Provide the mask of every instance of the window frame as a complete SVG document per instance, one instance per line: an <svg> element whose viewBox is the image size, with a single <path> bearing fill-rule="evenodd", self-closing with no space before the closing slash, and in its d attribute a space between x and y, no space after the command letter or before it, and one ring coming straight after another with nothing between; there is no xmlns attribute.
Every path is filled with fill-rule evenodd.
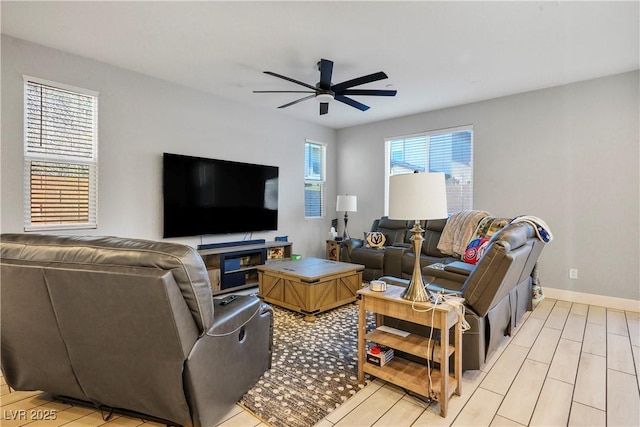
<svg viewBox="0 0 640 427"><path fill-rule="evenodd" d="M304 219L324 219L326 215L326 158L327 144L321 142L305 139L304 162L304 190L305 194L304 199ZM320 215L314 216L307 216L306 186L309 185L318 185L320 188ZM316 177L307 175L307 165L308 161L307 154L307 146L310 145L319 146L321 153L320 177Z"/></svg>
<svg viewBox="0 0 640 427"><path fill-rule="evenodd" d="M388 216L389 208L389 179L391 171L391 142L403 139L408 139L422 137L426 137L426 164L428 170L429 158L429 153L431 138L435 136L450 134L467 131L471 133L470 157L471 161L471 179L473 184L475 182L474 153L474 125L462 125L460 126L433 130L404 135L395 136L384 138L385 145L384 168L385 172L384 193L384 214ZM469 197L470 205L469 209L473 209L473 187ZM450 209L448 213L453 213Z"/></svg>
<svg viewBox="0 0 640 427"><path fill-rule="evenodd" d="M27 75L23 75L23 181L23 219L24 231L46 231L96 229L98 224L98 116L99 92L66 84ZM30 151L29 145L28 92L29 83L42 86L47 86L58 90L91 97L92 101L91 109L92 117L91 143L86 145L91 147L91 155L88 157L74 156L66 154L41 153ZM31 200L32 202L31 167L33 162L48 163L58 163L63 165L82 166L88 167L88 221L75 223L35 224L32 221Z"/></svg>

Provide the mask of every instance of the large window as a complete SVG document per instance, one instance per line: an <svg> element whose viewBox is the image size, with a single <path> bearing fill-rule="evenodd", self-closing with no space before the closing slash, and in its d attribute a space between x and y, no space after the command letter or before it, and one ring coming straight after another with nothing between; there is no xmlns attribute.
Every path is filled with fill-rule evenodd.
<svg viewBox="0 0 640 427"><path fill-rule="evenodd" d="M319 143L308 141L305 142L305 193L304 197L305 207L305 218L323 218L325 214L325 173L326 145Z"/></svg>
<svg viewBox="0 0 640 427"><path fill-rule="evenodd" d="M24 76L24 170L25 208L24 212L25 230L97 228L97 92L90 91L40 79Z"/></svg>
<svg viewBox="0 0 640 427"><path fill-rule="evenodd" d="M473 209L473 130L471 126L429 132L407 136L389 138L385 140L386 159L385 204L388 213L388 188L389 176L415 172L444 172L446 181L448 212L451 213L463 210Z"/></svg>

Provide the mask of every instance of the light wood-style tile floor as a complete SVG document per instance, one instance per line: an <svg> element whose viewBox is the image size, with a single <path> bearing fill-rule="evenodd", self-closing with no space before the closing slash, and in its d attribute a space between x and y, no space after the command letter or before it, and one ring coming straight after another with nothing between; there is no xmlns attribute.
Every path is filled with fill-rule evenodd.
<svg viewBox="0 0 640 427"><path fill-rule="evenodd" d="M464 372L462 394L451 398L447 418L440 417L438 403L428 404L381 380L375 380L319 423L316 427L406 426L640 426L640 313L622 311L560 301L545 299L519 325L513 337L505 339L483 369ZM0 424L4 427L27 425L31 427L85 427L106 425L116 427L153 426L158 424L124 416L115 416L106 424L100 413L94 410L57 403L41 392L11 392L2 378L1 416ZM237 405L218 427L267 427L261 421ZM47 412L55 409L56 421L21 420L18 411L32 409Z"/></svg>

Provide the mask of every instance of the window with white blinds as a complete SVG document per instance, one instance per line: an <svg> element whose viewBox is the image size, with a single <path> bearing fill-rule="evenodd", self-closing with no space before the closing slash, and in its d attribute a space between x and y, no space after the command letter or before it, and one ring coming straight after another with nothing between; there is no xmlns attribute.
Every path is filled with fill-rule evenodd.
<svg viewBox="0 0 640 427"><path fill-rule="evenodd" d="M97 228L97 121L98 93L36 78L24 76L24 171L25 207L24 214L26 231L48 229Z"/></svg>
<svg viewBox="0 0 640 427"><path fill-rule="evenodd" d="M304 196L305 218L323 218L325 215L325 195L326 145L309 141L305 141L305 189Z"/></svg>
<svg viewBox="0 0 640 427"><path fill-rule="evenodd" d="M388 214L389 176L415 172L445 172L448 210L449 214L459 211L473 209L473 126L466 126L457 128L428 132L407 136L389 138L385 140L386 157L385 198L385 209Z"/></svg>

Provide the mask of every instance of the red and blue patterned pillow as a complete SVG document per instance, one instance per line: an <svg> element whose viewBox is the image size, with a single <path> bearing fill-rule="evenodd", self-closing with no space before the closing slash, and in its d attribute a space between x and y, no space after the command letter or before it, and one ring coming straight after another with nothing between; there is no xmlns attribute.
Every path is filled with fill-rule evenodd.
<svg viewBox="0 0 640 427"><path fill-rule="evenodd" d="M480 221L463 255L463 261L467 263L475 265L484 254L488 246L491 236L501 229L509 223L509 219L505 218L498 218L487 216Z"/></svg>
<svg viewBox="0 0 640 427"><path fill-rule="evenodd" d="M470 264L476 264L485 252L488 245L490 239L487 237L479 237L470 241L467 247L463 256L463 261Z"/></svg>

